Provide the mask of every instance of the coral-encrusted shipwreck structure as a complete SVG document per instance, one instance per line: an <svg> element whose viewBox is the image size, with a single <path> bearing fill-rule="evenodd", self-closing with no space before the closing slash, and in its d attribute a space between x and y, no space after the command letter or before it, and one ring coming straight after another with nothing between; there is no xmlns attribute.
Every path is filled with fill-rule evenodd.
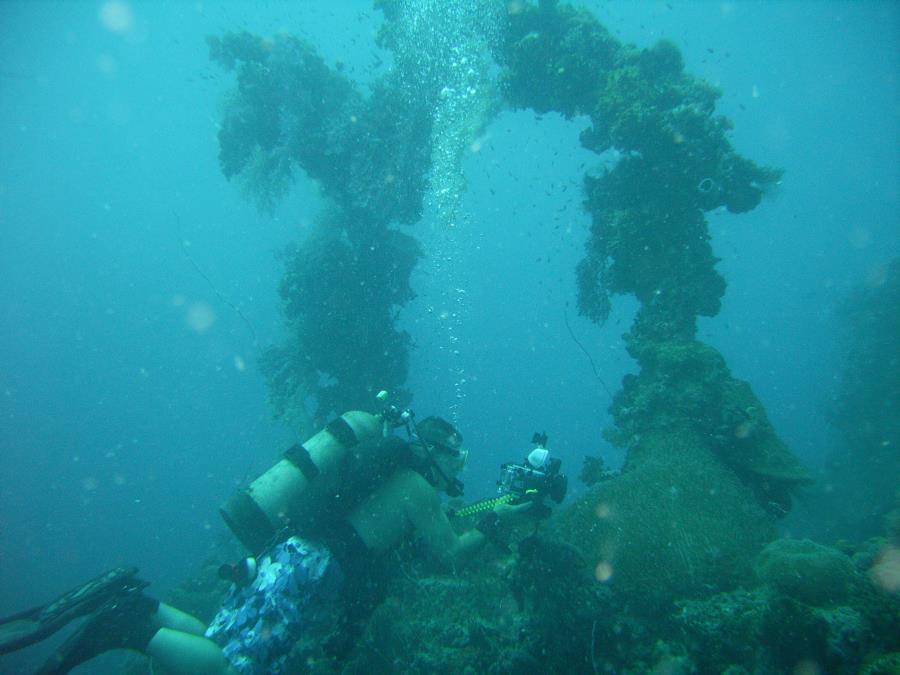
<svg viewBox="0 0 900 675"><path fill-rule="evenodd" d="M776 540L775 520L791 509L791 496L810 479L776 433L748 384L732 377L720 353L696 339L696 318L717 315L726 284L716 269L704 213L722 207L736 214L753 209L781 173L739 156L728 141L729 120L714 113L719 91L685 72L678 48L666 41L646 49L620 43L587 11L548 1L504 3L503 31L488 45L499 68L501 100L509 107L591 118L581 144L612 162L602 175L585 175L585 205L593 222L577 275L579 311L597 322L605 321L614 294L632 294L641 305L625 342L640 371L626 377L613 400L608 440L628 450L622 473L599 483L533 532L522 532L509 552L487 552L479 565L454 575L438 575L401 555L391 596L372 616L364 638L347 662L336 664L298 654L296 671L460 673L603 672L786 672L807 661L829 672L886 672L899 661L900 603L872 582L866 573L877 553L872 547L841 551L806 541ZM287 416L313 398L315 421L343 409L368 406L374 387L403 388L409 337L394 328L395 311L413 297L408 278L423 250L414 238L394 228L420 219L431 164L435 107L442 94L438 77L410 92L404 58L365 95L341 72L327 66L309 45L291 36L266 40L243 32L210 40L211 57L237 74L237 90L227 106L219 138L222 171L266 207L279 198L298 169L317 181L331 205L312 236L289 254L281 287L290 338L262 358L276 412ZM390 48L405 2L385 0L383 44ZM208 615L213 587L201 585L176 599Z"/></svg>

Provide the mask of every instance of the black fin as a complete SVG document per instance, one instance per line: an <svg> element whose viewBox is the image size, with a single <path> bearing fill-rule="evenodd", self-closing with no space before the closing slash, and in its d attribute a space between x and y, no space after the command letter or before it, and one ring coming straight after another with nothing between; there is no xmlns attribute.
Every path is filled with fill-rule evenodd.
<svg viewBox="0 0 900 675"><path fill-rule="evenodd" d="M143 594L140 586L133 586L110 597L59 646L35 675L61 675L102 653L114 649L130 649L143 651L160 627L152 618L159 609L159 601Z"/></svg>
<svg viewBox="0 0 900 675"><path fill-rule="evenodd" d="M110 598L120 593L143 588L149 584L136 578L137 568L116 568L64 594L46 605L33 608L5 618L0 619L0 654L5 654L34 644L53 634L74 618L91 613L101 606Z"/></svg>

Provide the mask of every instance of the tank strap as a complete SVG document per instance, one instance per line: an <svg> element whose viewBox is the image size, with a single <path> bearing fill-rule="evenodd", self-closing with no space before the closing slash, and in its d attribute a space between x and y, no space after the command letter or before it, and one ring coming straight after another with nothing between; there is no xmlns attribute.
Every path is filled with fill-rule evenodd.
<svg viewBox="0 0 900 675"><path fill-rule="evenodd" d="M220 510L221 515L229 527L246 547L255 554L264 551L269 541L277 532L276 528L265 513L246 490L240 490L233 495Z"/></svg>
<svg viewBox="0 0 900 675"><path fill-rule="evenodd" d="M359 440L355 432L348 422L342 417L338 417L327 424L325 428L338 442L346 448L352 447L358 444Z"/></svg>
<svg viewBox="0 0 900 675"><path fill-rule="evenodd" d="M308 481L312 480L321 473L318 468L312 460L308 451L302 444L295 444L284 453L284 457L300 470Z"/></svg>

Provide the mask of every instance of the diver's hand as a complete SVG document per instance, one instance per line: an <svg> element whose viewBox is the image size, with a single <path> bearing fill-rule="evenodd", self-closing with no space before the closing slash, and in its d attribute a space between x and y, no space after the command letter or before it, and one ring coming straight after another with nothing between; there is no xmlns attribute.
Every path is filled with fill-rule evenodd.
<svg viewBox="0 0 900 675"><path fill-rule="evenodd" d="M523 521L529 519L534 509L534 502L528 500L518 504L501 503L494 507L493 510L502 522L511 524Z"/></svg>
<svg viewBox="0 0 900 675"><path fill-rule="evenodd" d="M516 525L524 523L533 519L534 506L538 506L532 500L527 501L517 504L502 503L494 506L492 510L485 512L479 520L475 527L487 540L502 550L508 550L510 530Z"/></svg>

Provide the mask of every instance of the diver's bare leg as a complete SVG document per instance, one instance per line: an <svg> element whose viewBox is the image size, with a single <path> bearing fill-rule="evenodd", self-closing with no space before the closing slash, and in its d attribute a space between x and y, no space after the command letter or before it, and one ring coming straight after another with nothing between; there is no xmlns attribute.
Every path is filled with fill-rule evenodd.
<svg viewBox="0 0 900 675"><path fill-rule="evenodd" d="M161 629L163 627L191 634L203 636L207 627L199 620L191 615L165 603L161 602L156 614L151 618Z"/></svg>
<svg viewBox="0 0 900 675"><path fill-rule="evenodd" d="M147 655L159 662L167 671L177 675L237 675L225 658L219 646L212 641L200 635L164 627L157 631L146 648Z"/></svg>

